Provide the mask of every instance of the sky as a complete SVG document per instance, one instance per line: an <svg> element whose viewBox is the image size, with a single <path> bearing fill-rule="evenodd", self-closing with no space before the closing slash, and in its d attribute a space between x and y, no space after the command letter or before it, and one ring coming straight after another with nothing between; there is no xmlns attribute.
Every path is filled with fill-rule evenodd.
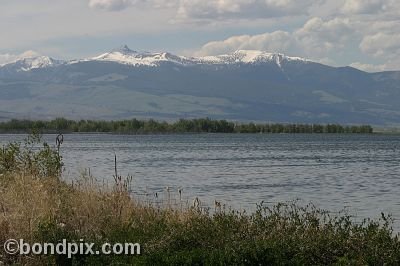
<svg viewBox="0 0 400 266"><path fill-rule="evenodd" d="M19 58L40 55L47 55L57 59L72 59L92 57L125 44L136 51L165 51L188 56L204 56L230 53L240 49L249 49L283 53L290 56L297 56L334 66L344 66L349 65L367 71L400 70L400 0L394 0L167 0L0 0L0 64L11 62Z"/></svg>

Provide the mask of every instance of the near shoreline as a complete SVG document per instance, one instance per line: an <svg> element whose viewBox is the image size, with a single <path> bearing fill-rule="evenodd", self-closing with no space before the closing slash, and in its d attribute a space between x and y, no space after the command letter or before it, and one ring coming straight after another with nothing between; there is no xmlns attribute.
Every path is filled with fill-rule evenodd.
<svg viewBox="0 0 400 266"><path fill-rule="evenodd" d="M392 218L382 214L382 219L375 221L367 219L360 223L354 222L348 213L331 213L325 210L318 209L311 205L299 206L294 203L281 203L273 205L260 204L255 212L250 214L225 208L216 202L213 214L195 201L191 204L184 204L177 208L167 202L161 207L144 203L130 194L130 187L135 185L131 178L119 176L116 169L113 186L99 186L90 174L79 176L73 184L68 184L59 179L63 165L62 160L57 151L45 144L39 150L34 148L42 141L36 136L30 136L24 144L10 143L0 151L0 243L13 239L23 239L28 243L58 243L64 239L72 243L82 241L100 244L105 243L138 243L144 248L140 256L112 255L86 255L78 254L69 259L64 255L9 255L0 250L0 264L49 265L249 265L400 265L400 246L399 235L395 235L391 227Z"/></svg>

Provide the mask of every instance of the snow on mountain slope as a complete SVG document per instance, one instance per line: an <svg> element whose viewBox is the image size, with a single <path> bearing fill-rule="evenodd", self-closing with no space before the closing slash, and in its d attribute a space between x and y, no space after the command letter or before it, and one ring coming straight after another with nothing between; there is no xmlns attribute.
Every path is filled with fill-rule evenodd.
<svg viewBox="0 0 400 266"><path fill-rule="evenodd" d="M63 62L59 60L55 60L49 57L45 56L38 56L40 57L22 59L22 60L18 61L22 64L21 70L24 71L28 71L34 69L42 68L46 68L58 65L62 63Z"/></svg>
<svg viewBox="0 0 400 266"><path fill-rule="evenodd" d="M1 61L0 62L0 67L4 66L8 64L17 62L19 60L27 58L32 58L41 56L40 54L32 50L30 50L23 52L24 53L18 55L14 54L5 54L0 56Z"/></svg>
<svg viewBox="0 0 400 266"><path fill-rule="evenodd" d="M162 62L170 62L183 65L190 64L191 60L187 58L182 56L178 56L168 53L157 53L143 52L139 53L130 49L125 45L118 49L115 49L108 53L103 54L93 58L74 61L70 62L73 63L92 61L106 61L113 62L135 66L149 66L153 67L157 66Z"/></svg>
<svg viewBox="0 0 400 266"><path fill-rule="evenodd" d="M154 67L158 66L162 63L168 62L183 65L215 64L251 64L274 63L280 67L283 61L290 61L309 62L309 60L298 57L291 57L276 53L270 53L254 50L239 50L233 53L229 54L215 56L195 57L191 57L179 56L168 53L163 53L137 52L130 49L125 45L118 49L115 49L110 52L92 58L80 60L72 61L70 63L74 63L92 61L104 61L113 62L135 66L147 66Z"/></svg>
<svg viewBox="0 0 400 266"><path fill-rule="evenodd" d="M60 65L60 64L65 63L61 60L56 60L51 58L47 56L36 56L34 57L20 58L15 61L2 66L1 67L9 68L13 68L16 72L23 71L29 71L35 69L43 68L47 68Z"/></svg>
<svg viewBox="0 0 400 266"><path fill-rule="evenodd" d="M69 64L74 64L82 62L90 62L95 61L112 62L139 67L141 66L156 67L163 63L171 63L185 66L190 65L221 65L244 64L254 64L273 63L282 68L282 62L296 61L305 63L311 61L298 57L291 57L276 53L268 53L263 51L251 50L239 50L230 54L219 55L215 56L191 57L180 56L165 52L153 53L155 52L139 52L131 50L126 45L119 48L92 58L73 60L66 62L67 61L56 60L46 56L33 55L24 58L20 58L13 62L0 66L0 68L8 66L16 67L16 71L29 71L35 69L51 67L66 63Z"/></svg>
<svg viewBox="0 0 400 266"><path fill-rule="evenodd" d="M237 63L252 64L274 62L280 67L283 61L292 61L307 62L311 62L308 60L303 58L297 57L291 57L278 53L268 53L263 51L253 50L239 50L235 52L230 54L214 56L209 56L197 58L198 61L202 63L221 64L233 64Z"/></svg>
<svg viewBox="0 0 400 266"><path fill-rule="evenodd" d="M399 77L398 72L386 72L371 74L348 67L332 67L295 57L289 57L282 54L257 51L240 50L229 54L205 57L183 57L165 53L145 53L132 51L127 46L99 56L82 60L63 62L36 55L26 56L13 63L0 67L0 115L6 119L43 117L50 118L61 116L76 119L126 119L137 118L174 119L193 117L208 117L222 119L298 123L346 123L392 125L400 125L400 100Z"/></svg>

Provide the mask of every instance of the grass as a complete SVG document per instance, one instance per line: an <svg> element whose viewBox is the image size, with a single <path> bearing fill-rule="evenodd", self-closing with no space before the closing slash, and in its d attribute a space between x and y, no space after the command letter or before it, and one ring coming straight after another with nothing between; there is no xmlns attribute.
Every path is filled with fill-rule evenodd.
<svg viewBox="0 0 400 266"><path fill-rule="evenodd" d="M35 255L17 256L6 255L0 248L0 262L9 265L189 265L400 265L400 241L391 228L391 218L383 215L379 221L365 220L361 223L355 223L347 213L332 214L327 211L318 209L312 205L299 206L295 203L284 203L268 206L260 203L256 212L249 214L218 208L213 214L199 207L185 205L183 209L171 206L157 207L134 197L130 194L131 179L115 176L115 183L111 186L99 185L90 174L83 175L70 184L62 181L59 177L62 161L57 152L45 145L38 149L29 143L24 145L8 145L2 150L0 158L0 245L9 238L22 239L29 243L44 242L58 243L62 238L77 242L81 239L98 244L127 242L140 243L142 247L142 256L114 256L106 255L94 256L76 255L69 259L65 255L39 256Z"/></svg>

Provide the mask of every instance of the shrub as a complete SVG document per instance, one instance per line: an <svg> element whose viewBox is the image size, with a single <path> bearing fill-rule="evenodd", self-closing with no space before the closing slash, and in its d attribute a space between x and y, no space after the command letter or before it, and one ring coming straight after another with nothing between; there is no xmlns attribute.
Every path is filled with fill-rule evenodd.
<svg viewBox="0 0 400 266"><path fill-rule="evenodd" d="M34 133L26 138L23 144L15 142L4 145L0 152L0 175L5 176L11 174L20 173L29 174L35 177L59 177L61 173L63 165L61 156L60 156L58 151L50 147L46 142L42 142L41 135Z"/></svg>

